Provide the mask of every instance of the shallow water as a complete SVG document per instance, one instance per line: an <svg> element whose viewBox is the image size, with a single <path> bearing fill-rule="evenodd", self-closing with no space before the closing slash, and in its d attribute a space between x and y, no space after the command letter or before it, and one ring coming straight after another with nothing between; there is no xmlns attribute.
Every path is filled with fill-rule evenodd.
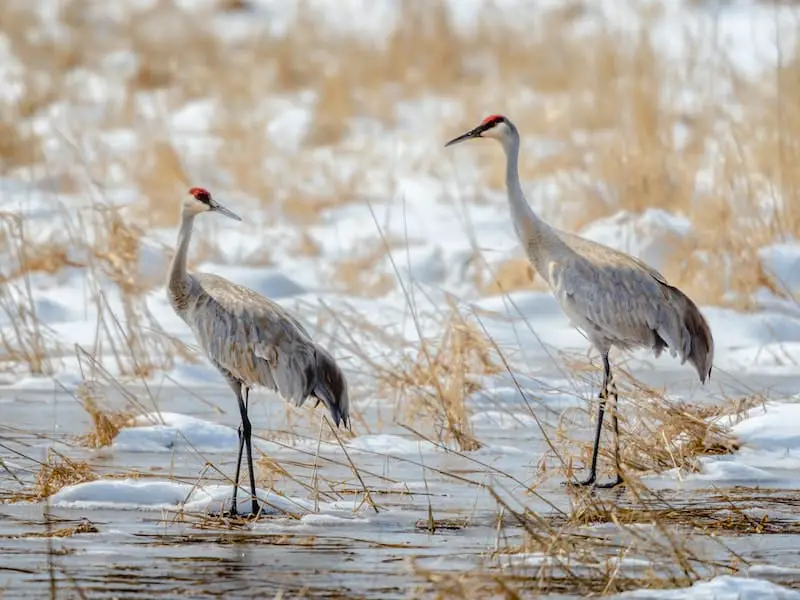
<svg viewBox="0 0 800 600"><path fill-rule="evenodd" d="M276 516L235 527L204 515L179 515L176 510L50 507L51 530L71 526L87 518L99 531L64 537L37 537L47 529L44 503L7 503L0 505L0 584L6 598L46 595L53 579L61 597L79 597L78 588L88 597L219 597L272 597L281 590L311 597L402 598L427 595L432 588L421 571L449 574L477 571L522 575L533 586L542 562L523 555L509 567L510 558L491 554L521 545L526 535L508 509L536 513L551 527L560 528L585 500L570 494L556 471L541 481L536 466L546 447L538 426L530 423L513 429L481 425L475 433L486 446L465 456L427 447L391 458L386 448L360 452L348 444L348 453L377 505L377 512L364 502L362 485L331 435L315 460L321 410L288 409L267 394L254 394L250 412L259 440L279 440L270 457L291 474L273 477L274 488L287 496L310 499L316 461L322 514L317 517ZM693 568L703 576L729 572L728 566L756 563L758 576L800 588L800 491L746 488L726 489L656 480L660 500L649 499L652 506L692 512L694 524L666 519L666 531L679 537L699 556L720 561L716 568L698 561ZM232 473L236 447L197 451L183 444L160 451L104 448L93 452L72 445L72 437L90 430L90 420L77 401L68 393L7 391L0 402L4 418L0 455L21 484L5 473L1 491L8 494L31 483L49 445L73 459L87 459L97 474L119 476L135 469L140 478L221 484ZM233 399L223 388L202 393L203 401L189 391L162 391L155 402L160 410L185 414L236 427L238 420ZM378 404L362 409L353 430L361 437L371 432L398 436L383 442L398 449L402 439L413 440L413 434L392 423L392 409ZM564 398L540 411L549 435L562 410L571 407L570 435L588 439L592 432L584 400ZM612 560L629 533L608 522L572 529L609 542L598 554ZM737 386L791 390L797 380L759 376ZM627 492L597 490L594 495L610 505L643 508ZM646 579L635 561L654 558L639 547L624 553L627 577ZM568 594L582 591L567 578L551 574L550 591ZM482 485L489 485L509 504L498 528L499 504ZM753 523L726 526L724 519L742 510ZM634 527L658 538L665 534L645 522ZM721 374L716 380L730 395L735 383ZM440 528L432 534L424 529L430 512ZM690 389L684 373L669 389ZM651 386L671 379L662 372L651 376ZM467 519L450 529L441 527L446 519ZM410 426L430 434L431 427L409 421ZM121 400L109 392L109 404L120 406ZM517 406L503 410L524 414L524 408ZM662 565L676 564L675 558L666 556ZM535 483L535 494L526 493L525 486ZM487 404L479 410L496 410L499 406ZM691 387L694 401L703 392ZM222 474L204 466L213 462ZM622 582L619 589L637 586Z"/></svg>

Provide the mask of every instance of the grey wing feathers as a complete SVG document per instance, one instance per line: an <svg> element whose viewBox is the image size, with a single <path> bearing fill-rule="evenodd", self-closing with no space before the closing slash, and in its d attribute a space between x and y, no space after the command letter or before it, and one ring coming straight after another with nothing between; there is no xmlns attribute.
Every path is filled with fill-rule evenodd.
<svg viewBox="0 0 800 600"><path fill-rule="evenodd" d="M705 383L706 379L710 377L713 363L714 349L713 337L708 323L694 302L680 290L672 286L665 284L675 305L683 307L682 316L683 331L687 332L691 343L688 353L684 355L684 360L688 360L696 369L701 382Z"/></svg>
<svg viewBox="0 0 800 600"><path fill-rule="evenodd" d="M313 392L316 398L327 407L336 425L339 425L340 420L349 427L349 394L346 379L331 355L324 349L316 347L316 363L317 379Z"/></svg>
<svg viewBox="0 0 800 600"><path fill-rule="evenodd" d="M563 290L562 295L567 313L582 315L588 327L587 334L601 348L613 345L623 348L643 346L652 348L658 357L665 347L684 362L688 360L694 365L702 382L709 376L713 357L713 341L709 327L694 303L678 289L668 284L662 275L638 260L622 255L626 260L614 255L613 261L595 263L579 258L564 271L561 278Z"/></svg>
<svg viewBox="0 0 800 600"><path fill-rule="evenodd" d="M198 300L185 311L184 317L192 328L204 350L215 363L238 380L250 386L258 384L276 392L285 400L300 407L311 395L326 404L337 426L341 420L348 424L348 403L346 383L342 373L331 356L314 343L303 325L279 305L247 288L210 274L193 275L195 285L199 288L193 296ZM332 380L334 384L325 383Z"/></svg>
<svg viewBox="0 0 800 600"><path fill-rule="evenodd" d="M235 312L245 309L267 312L286 319L304 335L310 339L310 335L300 321L278 304L259 294L253 290L244 286L236 284L216 275L204 273L192 274L192 278L201 286L203 290L211 296L226 309Z"/></svg>

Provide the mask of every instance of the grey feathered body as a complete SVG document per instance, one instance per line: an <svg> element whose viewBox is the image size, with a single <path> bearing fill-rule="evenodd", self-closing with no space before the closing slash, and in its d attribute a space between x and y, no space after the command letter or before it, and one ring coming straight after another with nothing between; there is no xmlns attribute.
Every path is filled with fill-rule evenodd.
<svg viewBox="0 0 800 600"><path fill-rule="evenodd" d="M347 425L349 404L346 380L331 355L315 343L301 323L279 305L248 288L212 274L187 274L179 286L172 282L168 287L169 299L177 313L191 328L206 355L223 374L247 387L259 385L277 392L283 399L300 406L310 397L315 397L326 405L337 424L340 416Z"/></svg>
<svg viewBox="0 0 800 600"><path fill-rule="evenodd" d="M552 243L554 238L531 231L519 233L533 266L548 283L561 307L575 325L584 331L598 351L605 354L613 345L623 350L641 347L652 348L656 357L666 348L683 363L688 360L695 367L702 383L710 376L714 351L713 339L709 326L693 301L677 288L669 284L663 275L640 260L606 246L567 232L549 228L560 243Z"/></svg>

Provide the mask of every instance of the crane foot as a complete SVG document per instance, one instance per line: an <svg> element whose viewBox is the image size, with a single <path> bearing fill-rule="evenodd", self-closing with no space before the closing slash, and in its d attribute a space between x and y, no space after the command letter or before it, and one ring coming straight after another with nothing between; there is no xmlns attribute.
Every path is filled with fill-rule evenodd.
<svg viewBox="0 0 800 600"><path fill-rule="evenodd" d="M587 487L594 486L595 482L595 477L590 477L585 480L579 481L565 481L561 484L570 487Z"/></svg>
<svg viewBox="0 0 800 600"><path fill-rule="evenodd" d="M245 520L252 519L256 519L268 513L261 504L253 502L250 511L244 512L234 506L230 510L219 512L219 516L228 519L241 519Z"/></svg>
<svg viewBox="0 0 800 600"><path fill-rule="evenodd" d="M598 489L611 489L624 484L623 478L619 474L613 481L602 483L597 483L595 477L593 475L582 481L565 481L561 483L569 487L590 487Z"/></svg>
<svg viewBox="0 0 800 600"><path fill-rule="evenodd" d="M595 487L601 489L611 489L616 487L620 485L624 485L624 479L619 475L617 475L616 479L612 481L600 484L595 484Z"/></svg>

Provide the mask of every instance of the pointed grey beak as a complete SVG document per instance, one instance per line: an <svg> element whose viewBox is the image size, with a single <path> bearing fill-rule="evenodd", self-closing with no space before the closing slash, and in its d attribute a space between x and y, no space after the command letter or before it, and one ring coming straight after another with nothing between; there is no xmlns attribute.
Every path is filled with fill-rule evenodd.
<svg viewBox="0 0 800 600"><path fill-rule="evenodd" d="M211 210L218 213L233 219L237 221L242 221L241 217L240 217L213 199L211 205Z"/></svg>
<svg viewBox="0 0 800 600"><path fill-rule="evenodd" d="M479 126L447 142L444 147L446 147L457 144L470 139L482 137L481 134L484 129Z"/></svg>

